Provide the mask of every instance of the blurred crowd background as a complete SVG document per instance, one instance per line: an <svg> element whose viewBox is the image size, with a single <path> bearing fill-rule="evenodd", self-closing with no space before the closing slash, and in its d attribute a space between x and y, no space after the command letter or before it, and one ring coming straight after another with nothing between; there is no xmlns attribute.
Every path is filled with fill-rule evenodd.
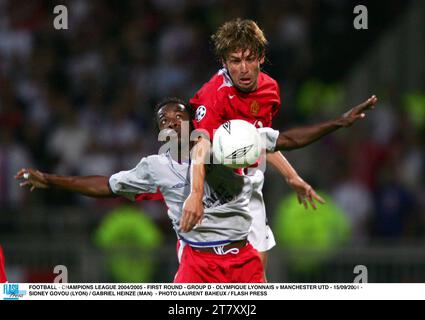
<svg viewBox="0 0 425 320"><path fill-rule="evenodd" d="M70 282L138 281L171 282L177 268L175 237L163 203L147 201L133 205L121 199L95 200L54 190L30 192L20 189L13 177L20 168L29 167L65 175L107 175L134 167L142 156L156 153L159 147L153 113L155 103L167 96L177 96L187 100L221 67L212 52L210 36L225 21L238 17L254 19L264 31L269 41L265 70L280 83L283 107L273 125L278 130L313 123L337 116L375 93L380 99L378 107L359 123L333 134L306 148L285 154L301 176L329 201L315 213L293 204L293 193L272 168L268 168L264 193L270 223L278 240L278 246L271 251L269 280L274 282L318 281L352 282L355 265L364 265L369 269L369 282L425 282L425 200L424 177L425 91L425 7L423 1L397 1L314 0L292 1L275 0L249 1L200 0L103 1L98 0L48 1L22 1L0 0L0 242L5 251L7 271L11 282L51 282L55 265L67 265ZM359 4L366 5L369 19L367 31L353 29L354 7ZM58 3L68 8L68 30L55 30L53 9Z"/></svg>

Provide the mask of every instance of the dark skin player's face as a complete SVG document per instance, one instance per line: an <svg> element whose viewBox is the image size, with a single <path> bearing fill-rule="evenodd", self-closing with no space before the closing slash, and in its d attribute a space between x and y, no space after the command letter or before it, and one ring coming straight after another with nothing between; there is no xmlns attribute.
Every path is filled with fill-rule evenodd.
<svg viewBox="0 0 425 320"><path fill-rule="evenodd" d="M232 52L228 54L225 61L223 61L223 64L229 72L231 78L235 87L239 90L243 92L248 93L256 90L257 86L258 76L260 72L260 67L264 62L264 57L259 58L252 51L248 49L244 51L239 50Z"/></svg>
<svg viewBox="0 0 425 320"><path fill-rule="evenodd" d="M180 141L181 135L182 121L186 121L189 125L190 117L184 105L176 103L169 103L164 106L160 108L157 114L157 120L158 126L160 130L170 129L176 131Z"/></svg>

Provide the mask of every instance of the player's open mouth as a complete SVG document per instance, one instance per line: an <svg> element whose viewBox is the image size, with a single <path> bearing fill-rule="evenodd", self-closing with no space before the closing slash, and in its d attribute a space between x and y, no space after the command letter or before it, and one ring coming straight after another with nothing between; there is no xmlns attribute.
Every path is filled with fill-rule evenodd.
<svg viewBox="0 0 425 320"><path fill-rule="evenodd" d="M249 85L251 82L251 78L240 78L239 82L243 85Z"/></svg>

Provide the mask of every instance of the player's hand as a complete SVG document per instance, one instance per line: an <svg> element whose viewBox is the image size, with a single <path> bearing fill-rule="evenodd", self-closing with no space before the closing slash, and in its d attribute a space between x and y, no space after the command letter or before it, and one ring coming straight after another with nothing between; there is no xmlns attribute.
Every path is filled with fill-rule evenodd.
<svg viewBox="0 0 425 320"><path fill-rule="evenodd" d="M367 110L374 109L374 108L378 101L378 98L374 95L369 98L369 99L358 105L353 108L342 115L340 119L340 122L343 127L348 127L358 120L361 119L365 118L366 114L365 113Z"/></svg>
<svg viewBox="0 0 425 320"><path fill-rule="evenodd" d="M324 204L325 200L319 196L311 186L302 179L299 177L297 177L292 179L288 180L288 184L294 189L297 194L298 199L299 203L304 205L305 209L308 209L308 204L309 202L313 209L317 209L315 201L320 202L318 203Z"/></svg>
<svg viewBox="0 0 425 320"><path fill-rule="evenodd" d="M202 199L203 196L192 192L189 196L184 203L182 212L182 216L180 222L180 228L182 232L188 232L192 230L195 226L201 222L203 216L204 210Z"/></svg>
<svg viewBox="0 0 425 320"><path fill-rule="evenodd" d="M48 183L46 179L45 178L43 173L37 170L32 169L28 168L30 169L23 169L19 170L17 174L15 175L15 179L20 180L21 180L20 184L20 187L29 187L31 192L37 188L48 188Z"/></svg>

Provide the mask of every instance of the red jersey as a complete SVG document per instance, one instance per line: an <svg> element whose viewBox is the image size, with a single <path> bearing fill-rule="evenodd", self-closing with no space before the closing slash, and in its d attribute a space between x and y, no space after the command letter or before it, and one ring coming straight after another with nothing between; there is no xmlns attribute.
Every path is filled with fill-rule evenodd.
<svg viewBox="0 0 425 320"><path fill-rule="evenodd" d="M254 92L244 93L238 90L234 87L231 79L226 69L221 69L218 73L213 76L195 95L190 101L191 106L196 110L194 122L195 128L203 129L207 130L211 139L214 131L225 121L236 119L245 120L253 124L257 127L271 127L273 118L280 109L280 92L277 82L265 73L260 72L258 78L257 88Z"/></svg>
<svg viewBox="0 0 425 320"><path fill-rule="evenodd" d="M218 128L221 124L228 120L239 119L247 121L253 124L257 127L272 127L272 120L279 110L281 104L279 87L276 81L266 74L262 72L259 73L256 90L245 94L234 87L231 79L226 69L223 68L216 74L200 89L190 101L190 104L196 112L195 118L193 122L196 129L203 129L207 130L212 140L214 130ZM158 192L147 197L143 196L136 198L136 201L149 200L164 200L159 190Z"/></svg>

